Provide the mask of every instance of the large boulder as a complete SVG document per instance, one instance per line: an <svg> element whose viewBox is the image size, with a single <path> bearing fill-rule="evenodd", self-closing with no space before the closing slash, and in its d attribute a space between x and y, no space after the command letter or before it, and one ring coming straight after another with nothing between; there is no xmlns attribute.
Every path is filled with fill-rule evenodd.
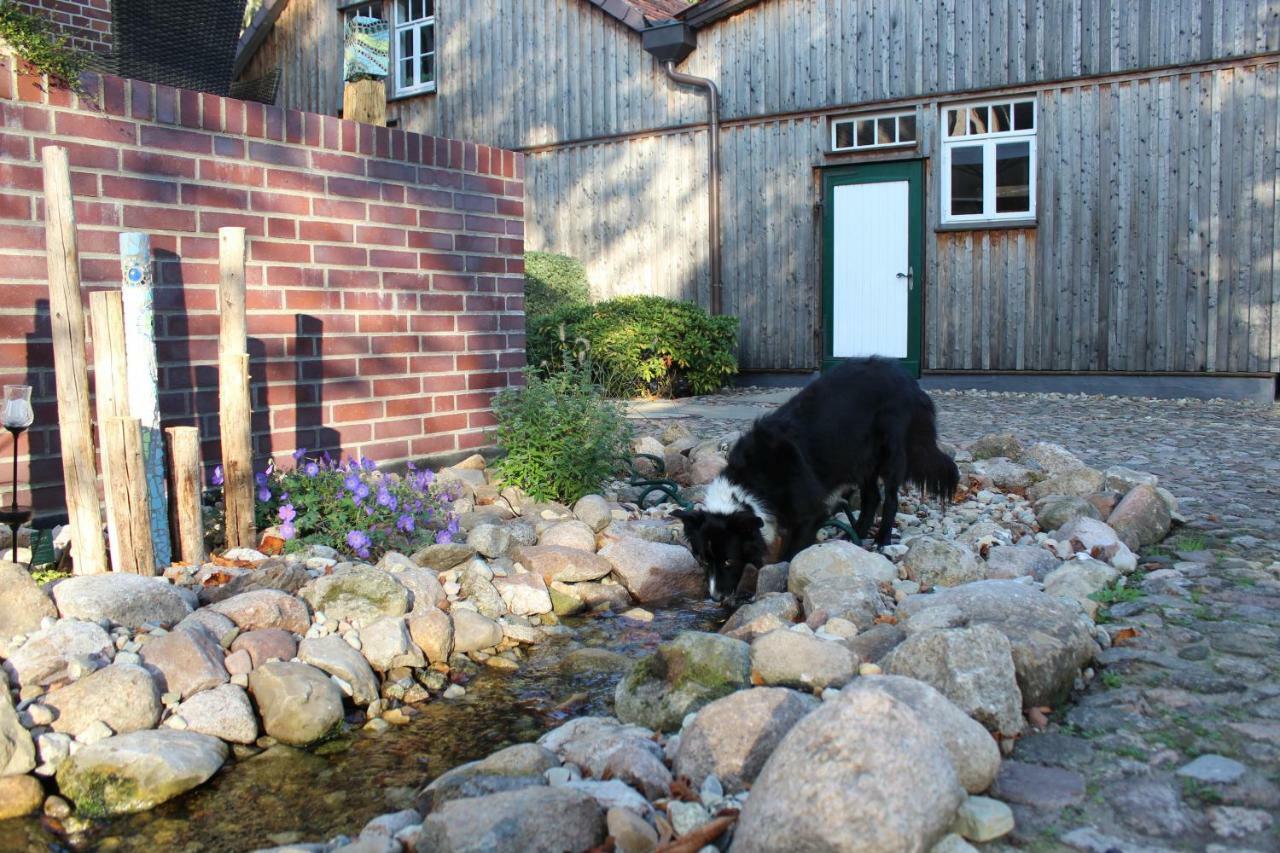
<svg viewBox="0 0 1280 853"><path fill-rule="evenodd" d="M991 548L987 553L985 573L988 579L1015 579L1021 577L1031 577L1039 581L1061 564L1061 560L1045 548L1033 545L1002 545Z"/></svg>
<svg viewBox="0 0 1280 853"><path fill-rule="evenodd" d="M640 603L661 602L683 597L700 598L705 597L705 577L702 569L690 551L685 547L636 539L620 539L605 546L599 553L612 565L615 574L631 595Z"/></svg>
<svg viewBox="0 0 1280 853"><path fill-rule="evenodd" d="M57 582L52 589L54 602L63 617L95 622L105 618L113 623L136 629L148 623L172 625L184 618L192 609L186 598L165 579L119 572L76 576Z"/></svg>
<svg viewBox="0 0 1280 853"><path fill-rule="evenodd" d="M849 851L894 853L927 850L946 833L965 794L944 744L911 706L883 691L851 691L821 706L794 725L765 764L742 811L731 849L735 853L787 850Z"/></svg>
<svg viewBox="0 0 1280 853"><path fill-rule="evenodd" d="M860 577L869 579L877 583L890 583L898 578L897 568L882 554L868 551L846 540L833 540L805 548L791 560L788 581L788 589L797 596L802 596L811 583L821 584L832 578Z"/></svg>
<svg viewBox="0 0 1280 853"><path fill-rule="evenodd" d="M1093 636L1092 621L1077 603L1046 594L1023 581L987 580L939 590L933 594L909 596L898 609L900 623L909 634L933 628L960 627L988 624L1000 631L1010 642L1017 680L1024 706L1057 705L1068 695L1079 672L1100 650Z"/></svg>
<svg viewBox="0 0 1280 853"><path fill-rule="evenodd" d="M986 791L994 781L999 771L1001 760L997 742L986 729L927 683L912 678L890 675L862 677L844 689L845 694L860 692L884 692L907 704L938 737L948 752L961 784L971 794Z"/></svg>
<svg viewBox="0 0 1280 853"><path fill-rule="evenodd" d="M218 586L210 586L202 587L199 592L199 600L205 604L215 603L245 592L268 589L281 591L290 594L295 593L311 580L310 575L302 565L273 557L255 566L250 570L236 576L226 583Z"/></svg>
<svg viewBox="0 0 1280 853"><path fill-rule="evenodd" d="M984 567L969 548L940 537L925 535L911 539L903 563L909 577L916 579L923 587L954 586L985 578Z"/></svg>
<svg viewBox="0 0 1280 853"><path fill-rule="evenodd" d="M1131 553L1129 548L1121 541L1116 531L1104 522L1089 517L1080 517L1061 527L1054 535L1055 540L1067 542L1076 554L1085 554L1095 559L1109 562L1119 555Z"/></svg>
<svg viewBox="0 0 1280 853"><path fill-rule="evenodd" d="M1017 684L1010 643L1006 637L990 625L978 624L971 627L926 631L911 635L882 660L881 666L888 674L907 676L932 686L962 711L989 729L1011 737L1022 730L1022 698Z"/></svg>
<svg viewBox="0 0 1280 853"><path fill-rule="evenodd" d="M524 573L512 573L505 577L494 577L493 586L501 598L507 611L518 616L527 616L552 612L552 602L543 577L539 574L531 572Z"/></svg>
<svg viewBox="0 0 1280 853"><path fill-rule="evenodd" d="M689 777L696 791L708 775L717 776L728 794L744 790L752 784L772 752L795 724L821 704L815 697L784 688L760 687L736 692L710 703L698 711L691 723L682 729L673 767L676 774Z"/></svg>
<svg viewBox="0 0 1280 853"><path fill-rule="evenodd" d="M1037 442L1025 448L1020 461L1034 463L1051 475L1056 475L1084 467L1084 463L1076 456L1061 445L1047 442Z"/></svg>
<svg viewBox="0 0 1280 853"><path fill-rule="evenodd" d="M1116 580L1120 574L1116 569L1104 562L1081 555L1077 558L1067 561L1044 578L1044 590L1047 594L1076 601L1092 619L1102 605L1091 597Z"/></svg>
<svg viewBox="0 0 1280 853"><path fill-rule="evenodd" d="M202 627L191 623L187 628L175 630L158 637L151 638L141 649L142 660L158 681L163 692L177 693L184 698L227 682L229 677L223 662L225 653L219 642Z"/></svg>
<svg viewBox="0 0 1280 853"><path fill-rule="evenodd" d="M491 569L482 561L478 559L465 564L461 572L460 582L461 594L478 612L487 617L494 619L507 614L507 607L502 597L493 584L493 575Z"/></svg>
<svg viewBox="0 0 1280 853"><path fill-rule="evenodd" d="M306 605L299 599L285 592L264 589L242 593L212 605L209 609L228 617L240 630L251 630L261 628L279 628L298 634L305 634L310 625L310 616Z"/></svg>
<svg viewBox="0 0 1280 853"><path fill-rule="evenodd" d="M972 469L974 474L988 481L997 488L1007 491L1022 491L1033 483L1037 476L1038 472L1004 457L990 457L972 462Z"/></svg>
<svg viewBox="0 0 1280 853"><path fill-rule="evenodd" d="M20 686L37 685L48 685L67 678L69 668L74 660L81 669L100 668L110 663L116 651L108 633L95 623L64 618L46 630L42 630L33 635L18 649L11 651L4 665L5 670Z"/></svg>
<svg viewBox="0 0 1280 853"><path fill-rule="evenodd" d="M756 683L812 690L843 686L857 674L859 660L846 646L837 641L818 638L809 633L781 628L769 632L752 641L750 651L752 675Z"/></svg>
<svg viewBox="0 0 1280 853"><path fill-rule="evenodd" d="M499 751L483 759L462 764L441 774L416 795L415 806L421 814L428 815L450 801L547 784L544 775L547 769L558 766L559 761L554 753L537 744L519 744Z"/></svg>
<svg viewBox="0 0 1280 853"><path fill-rule="evenodd" d="M98 720L107 724L114 733L119 734L152 728L159 720L162 709L160 692L148 669L132 664L113 664L94 672L69 685L50 692L41 699L41 703L53 709L56 715L52 725L54 731L77 736Z"/></svg>
<svg viewBox="0 0 1280 853"><path fill-rule="evenodd" d="M36 749L31 735L22 724L9 696L0 679L0 777L14 776L30 772L36 765Z"/></svg>
<svg viewBox="0 0 1280 853"><path fill-rule="evenodd" d="M133 732L107 738L82 748L58 766L57 779L61 793L74 802L78 816L93 818L148 810L205 782L221 767L227 756L227 747L217 738L201 733L166 729Z"/></svg>
<svg viewBox="0 0 1280 853"><path fill-rule="evenodd" d="M1102 516L1095 504L1084 497L1063 495L1048 495L1038 500L1034 506L1037 522L1044 531L1054 531L1079 518L1089 518L1100 520Z"/></svg>
<svg viewBox="0 0 1280 853"><path fill-rule="evenodd" d="M426 661L419 647L413 643L405 620L400 617L382 617L365 626L360 633L363 655L372 667L379 672L386 672L397 667L423 667Z"/></svg>
<svg viewBox="0 0 1280 853"><path fill-rule="evenodd" d="M800 606L795 596L787 592L761 594L753 601L739 608L720 629L720 633L749 642L758 636L781 627L785 628L796 622L800 614Z"/></svg>
<svg viewBox="0 0 1280 853"><path fill-rule="evenodd" d="M613 567L607 559L587 551L552 545L522 546L513 550L512 559L531 571L540 574L548 584L558 580L565 583L573 583L597 580L609 574Z"/></svg>
<svg viewBox="0 0 1280 853"><path fill-rule="evenodd" d="M249 676L249 690L259 710L265 732L280 742L295 746L305 746L329 735L343 719L342 692L325 672L303 663L289 662L270 662L254 670Z"/></svg>
<svg viewBox="0 0 1280 853"><path fill-rule="evenodd" d="M9 644L12 637L19 635L29 635L38 631L44 618L57 618L58 612L52 601L39 587L23 565L0 559L0 658L10 653Z"/></svg>
<svg viewBox="0 0 1280 853"><path fill-rule="evenodd" d="M449 543L436 543L425 547L414 553L411 558L416 563L424 568L438 572L446 571L459 565L469 559L476 554L476 548L466 543L451 542Z"/></svg>
<svg viewBox="0 0 1280 853"><path fill-rule="evenodd" d="M506 556L512 545L512 538L509 529L502 524L482 523L470 529L467 534L467 542L483 556L492 559Z"/></svg>
<svg viewBox="0 0 1280 853"><path fill-rule="evenodd" d="M230 684L224 684L190 697L180 704L168 722L178 719L185 730L216 737L229 742L243 744L252 744L258 738L258 721L248 696L241 686Z"/></svg>
<svg viewBox="0 0 1280 853"><path fill-rule="evenodd" d="M716 634L683 631L673 641L660 645L653 655L640 661L619 683L615 691L615 709L620 720L663 732L678 729L685 715L716 699L749 685L751 668L750 647L744 642Z"/></svg>
<svg viewBox="0 0 1280 853"><path fill-rule="evenodd" d="M485 796L450 801L427 817L417 843L417 850L424 853L557 853L592 849L604 840L606 831L603 812L591 795L571 788L538 786Z"/></svg>
<svg viewBox="0 0 1280 853"><path fill-rule="evenodd" d="M1024 452L1021 442L1011 433L989 433L981 436L970 444L968 449L974 460L982 460L1002 457L1014 460L1020 459Z"/></svg>
<svg viewBox="0 0 1280 853"><path fill-rule="evenodd" d="M612 509L607 501L601 495L586 495L578 500L573 507L573 511L577 519L588 525L595 532L599 532L605 529L612 521Z"/></svg>
<svg viewBox="0 0 1280 853"><path fill-rule="evenodd" d="M1107 521L1127 546L1134 550L1159 543L1168 533L1172 522L1169 507L1154 485L1142 484L1129 491L1111 513Z"/></svg>
<svg viewBox="0 0 1280 853"><path fill-rule="evenodd" d="M583 774L595 778L602 778L606 773L629 781L628 776L644 770L636 758L641 752L660 764L664 753L653 738L654 732L644 727L624 724L612 717L577 717L543 735L537 743L556 754L562 761L577 766ZM657 770L654 780L659 787L670 784L670 774L663 775ZM613 773L625 764L628 772ZM644 782L637 787L647 787Z"/></svg>
<svg viewBox="0 0 1280 853"><path fill-rule="evenodd" d="M540 545L547 546L556 546L592 552L596 551L596 538L594 529L584 522L575 519L554 523L543 530L538 540Z"/></svg>
<svg viewBox="0 0 1280 853"><path fill-rule="evenodd" d="M379 682L366 658L338 635L329 636L303 639L298 648L298 658L303 662L339 678L351 686L353 702L360 706L366 706L379 697ZM446 621L449 617L441 612Z"/></svg>
<svg viewBox="0 0 1280 853"><path fill-rule="evenodd" d="M447 598L435 571L423 568L407 567L400 564L392 564L387 569L392 578L409 591L411 598L411 613L415 614L437 609Z"/></svg>
<svg viewBox="0 0 1280 853"><path fill-rule="evenodd" d="M37 778L29 775L12 775L8 776L0 776L0 822L13 818L26 816L37 812L45 799L43 787Z"/></svg>
<svg viewBox="0 0 1280 853"><path fill-rule="evenodd" d="M384 616L400 616L410 610L409 592L386 571L370 567L351 567L317 578L302 589L299 594L317 612L323 612L332 619L349 621L360 628Z"/></svg>
<svg viewBox="0 0 1280 853"><path fill-rule="evenodd" d="M449 614L439 610L431 610L419 614L411 615L407 622L412 640L423 652L429 663L445 662L454 649L454 626Z"/></svg>
<svg viewBox="0 0 1280 853"><path fill-rule="evenodd" d="M271 660L291 660L296 656L297 644L292 634L279 628L265 628L240 633L229 647L231 652L243 651L248 654L253 666L258 666Z"/></svg>
<svg viewBox="0 0 1280 853"><path fill-rule="evenodd" d="M451 612L453 627L453 648L455 652L462 653L477 651L495 646L503 640L503 632L500 624L474 611L456 606Z"/></svg>
<svg viewBox="0 0 1280 853"><path fill-rule="evenodd" d="M1029 488L1027 494L1031 500L1036 501L1051 495L1085 498L1101 490L1104 483L1104 476L1101 471L1083 465L1054 474L1036 483Z"/></svg>

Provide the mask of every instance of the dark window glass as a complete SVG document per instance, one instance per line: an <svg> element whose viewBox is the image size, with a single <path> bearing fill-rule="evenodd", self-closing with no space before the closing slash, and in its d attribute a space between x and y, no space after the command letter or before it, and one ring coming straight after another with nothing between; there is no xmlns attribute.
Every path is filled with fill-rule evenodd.
<svg viewBox="0 0 1280 853"><path fill-rule="evenodd" d="M1034 102L1030 101L1022 101L1014 104L1014 129L1019 130L1030 130L1034 129Z"/></svg>
<svg viewBox="0 0 1280 853"><path fill-rule="evenodd" d="M996 145L996 212L1030 212L1030 144L1026 142L1010 142Z"/></svg>
<svg viewBox="0 0 1280 853"><path fill-rule="evenodd" d="M898 142L916 142L916 119L914 115L903 115L898 118Z"/></svg>
<svg viewBox="0 0 1280 853"><path fill-rule="evenodd" d="M965 135L966 110L947 109L947 119L948 135L955 136L961 136Z"/></svg>
<svg viewBox="0 0 1280 853"><path fill-rule="evenodd" d="M415 85L413 70L413 58L414 54L413 43L413 31L409 29L400 31L400 40L399 50L401 74L400 84L403 89Z"/></svg>
<svg viewBox="0 0 1280 853"><path fill-rule="evenodd" d="M850 121L835 122L835 148L840 149L851 148L854 144L854 123Z"/></svg>
<svg viewBox="0 0 1280 853"><path fill-rule="evenodd" d="M1006 132L1013 129L1010 118L1010 104L994 105L991 109L991 123L990 132Z"/></svg>
<svg viewBox="0 0 1280 853"><path fill-rule="evenodd" d="M980 107L973 107L968 110L969 116L969 135L988 133L988 109L985 105Z"/></svg>
<svg viewBox="0 0 1280 853"><path fill-rule="evenodd" d="M422 55L433 53L435 49L434 42L434 26L424 26L421 31Z"/></svg>
<svg viewBox="0 0 1280 853"><path fill-rule="evenodd" d="M422 83L433 82L435 78L434 67L434 54L427 54L422 61Z"/></svg>
<svg viewBox="0 0 1280 853"><path fill-rule="evenodd" d="M857 135L857 145L860 147L873 145L875 141L875 121L871 119L858 120Z"/></svg>
<svg viewBox="0 0 1280 853"><path fill-rule="evenodd" d="M979 215L983 213L983 148L979 146L956 146L951 148L951 174L950 178L951 206L951 215Z"/></svg>
<svg viewBox="0 0 1280 853"><path fill-rule="evenodd" d="M877 120L877 131L876 144L892 144L896 142L895 118L891 117L881 118Z"/></svg>

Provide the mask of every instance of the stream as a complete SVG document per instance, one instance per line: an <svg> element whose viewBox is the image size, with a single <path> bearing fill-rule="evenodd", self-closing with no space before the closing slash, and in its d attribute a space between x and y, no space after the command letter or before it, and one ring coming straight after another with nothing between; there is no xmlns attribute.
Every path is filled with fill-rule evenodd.
<svg viewBox="0 0 1280 853"><path fill-rule="evenodd" d="M533 648L517 673L501 674L485 669L467 685L467 695L456 701L437 700L419 707L423 715L377 735L357 729L350 736L306 750L277 746L240 761L230 761L216 776L194 791L147 812L97 822L73 846L39 817L0 822L0 850L201 851L243 851L287 843L324 841L342 833L354 837L368 820L381 814L412 807L414 794L427 782L450 769L516 743L531 741L575 715L611 715L613 691L621 673L616 670L562 671L561 660L578 648L603 649L636 660L682 630L715 630L727 615L718 605L699 601L682 610L656 610L650 624L610 616L565 618L561 623L575 630L575 636L550 639Z"/></svg>

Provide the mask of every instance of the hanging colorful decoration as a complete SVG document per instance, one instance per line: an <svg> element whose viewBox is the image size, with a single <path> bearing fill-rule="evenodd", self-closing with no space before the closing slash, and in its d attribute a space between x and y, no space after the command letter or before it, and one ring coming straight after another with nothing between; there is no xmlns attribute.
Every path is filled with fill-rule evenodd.
<svg viewBox="0 0 1280 853"><path fill-rule="evenodd" d="M349 82L364 79L382 79L389 75L389 26L387 21L372 17L354 16L347 20L345 27L344 54L344 80Z"/></svg>

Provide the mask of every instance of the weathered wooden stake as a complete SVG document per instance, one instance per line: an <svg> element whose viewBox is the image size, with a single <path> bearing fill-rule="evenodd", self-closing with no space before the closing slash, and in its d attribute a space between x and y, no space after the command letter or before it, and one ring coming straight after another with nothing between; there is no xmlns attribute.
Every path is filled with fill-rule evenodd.
<svg viewBox="0 0 1280 853"><path fill-rule="evenodd" d="M110 501L116 510L118 523L117 534L122 562L119 571L150 576L156 575L156 562L153 545L150 502L142 443L140 419L115 416L107 419L102 431L104 452L112 457L112 476L105 486L111 495Z"/></svg>
<svg viewBox="0 0 1280 853"><path fill-rule="evenodd" d="M225 533L228 548L255 547L257 543L254 528L254 486L252 465L251 406L249 387L249 357L247 351L244 263L244 228L225 227L219 229L220 271L219 306L220 318L219 359L220 431L224 476Z"/></svg>
<svg viewBox="0 0 1280 853"><path fill-rule="evenodd" d="M172 488L171 499L172 525L178 558L189 565L197 567L204 563L205 555L202 510L202 486L199 431L195 426L167 427Z"/></svg>
<svg viewBox="0 0 1280 853"><path fill-rule="evenodd" d="M102 573L108 570L97 489L97 476L93 446L85 343L86 331L80 288L80 275L75 220L67 150L52 145L43 149L47 263L62 463L76 574Z"/></svg>
<svg viewBox="0 0 1280 853"><path fill-rule="evenodd" d="M344 83L342 118L378 126L386 126L386 87L383 79L364 79Z"/></svg>
<svg viewBox="0 0 1280 853"><path fill-rule="evenodd" d="M118 235L121 260L123 308L125 321L124 331L127 357L129 415L140 420L143 459L149 498L154 554L159 569L171 564L171 549L168 525L168 498L165 474L164 442L159 415L155 340L152 259L149 236L139 232L125 232Z"/></svg>
<svg viewBox="0 0 1280 853"><path fill-rule="evenodd" d="M93 340L94 372L94 396L99 436L99 446L104 483L110 483L112 478L111 454L107 452L103 435L108 417L128 416L126 360L122 298L118 291L97 291L90 294L90 315ZM117 530L118 512L112 501L113 493L109 486L105 489L108 538L112 570L122 571L123 563Z"/></svg>

